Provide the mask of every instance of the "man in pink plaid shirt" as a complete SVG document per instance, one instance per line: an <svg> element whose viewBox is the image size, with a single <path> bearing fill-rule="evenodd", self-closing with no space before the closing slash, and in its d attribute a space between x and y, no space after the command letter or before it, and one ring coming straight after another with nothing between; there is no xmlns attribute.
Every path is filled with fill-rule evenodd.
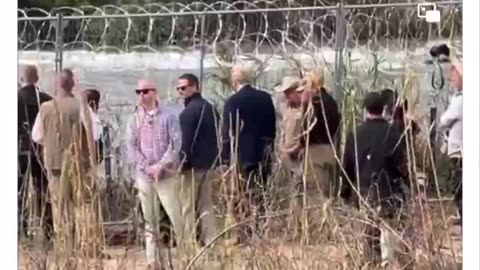
<svg viewBox="0 0 480 270"><path fill-rule="evenodd" d="M128 157L130 162L134 167L134 174L145 221L146 255L149 269L162 269L161 263L159 263L157 241L155 235L158 231L158 215L160 207L157 199L159 199L171 221L177 238L177 245L182 241L183 220L180 202L177 195L178 182L176 176L180 144L178 118L177 114L165 107L159 105L157 98L157 92L153 83L146 80L140 80L137 86L136 93L139 98L139 104L135 110L133 118L129 123L128 132Z"/></svg>

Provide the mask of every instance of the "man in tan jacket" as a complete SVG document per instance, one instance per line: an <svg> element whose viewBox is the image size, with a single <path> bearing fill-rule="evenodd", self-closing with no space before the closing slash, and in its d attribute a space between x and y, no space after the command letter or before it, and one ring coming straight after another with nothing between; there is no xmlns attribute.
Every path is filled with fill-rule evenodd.
<svg viewBox="0 0 480 270"><path fill-rule="evenodd" d="M282 82L282 84L275 88L275 92L285 94L285 100L281 110L282 118L280 129L281 134L280 139L280 149L282 163L291 174L302 174L300 171L301 167L298 155L298 151L300 148L301 124L302 113L299 106L297 106L295 100L299 96L294 93L300 84L300 78L294 77L285 77Z"/></svg>
<svg viewBox="0 0 480 270"><path fill-rule="evenodd" d="M296 90L300 85L300 78L292 76L284 77L281 84L274 89L276 93L280 93L285 96L280 107L282 118L280 125L280 135L279 150L281 162L286 171L288 181L288 185L290 193L290 200L291 222L288 223L290 231L295 231L301 227L301 216L298 214L301 213L302 203L301 194L303 170L302 165L303 163L300 157L301 151L302 121L302 111L300 105L300 94Z"/></svg>
<svg viewBox="0 0 480 270"><path fill-rule="evenodd" d="M97 228L92 228L99 224L95 221L98 212L93 205L94 195L92 190L90 169L94 163L89 154L93 150L87 141L93 140L92 136L86 136L92 132L91 120L88 116L87 106L82 104L73 94L74 82L74 76L72 70L65 69L60 73L54 99L42 104L32 130L32 137L35 142L43 145L43 152L51 196L54 225L55 243L59 249L66 252L65 256L69 256L74 249L83 247L90 255L99 253L98 244L89 247L83 246L82 239L95 237L90 234L98 232ZM85 228L87 224L93 225ZM74 229L74 223L78 225Z"/></svg>

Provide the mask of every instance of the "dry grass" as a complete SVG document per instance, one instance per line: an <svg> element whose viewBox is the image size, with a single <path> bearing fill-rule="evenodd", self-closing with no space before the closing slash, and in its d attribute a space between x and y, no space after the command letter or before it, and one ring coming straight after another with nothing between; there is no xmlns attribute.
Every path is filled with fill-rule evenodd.
<svg viewBox="0 0 480 270"><path fill-rule="evenodd" d="M190 269L368 269L375 269L369 263L369 259L365 256L363 231L365 219L365 214L345 206L341 207L325 206L321 205L316 208L308 210L314 218L310 219L309 245L305 245L293 239L292 233L296 228L289 223L288 210L271 215L270 225L268 236L255 245L249 245L241 247L230 245L228 239L220 238L213 249L203 253ZM415 236L420 238L422 242L428 237L432 240L429 247L424 244L418 246L416 250L402 256L403 266L409 264L413 267L405 269L458 269L456 261L461 263L461 240L455 240L451 229L445 229L439 209L439 202L429 204L431 216L431 231L416 230L417 236L405 231L396 231L408 245L412 245L415 240ZM144 269L145 265L144 254L140 245L108 246L107 253L111 255L111 259L98 261L91 258L86 259L83 255L76 253L74 259L79 269L94 269L95 264L102 269ZM55 249L48 252L37 244L30 247L23 243L20 247L20 265L25 269L61 269L61 258L55 258ZM183 269L187 263L185 258L175 258L175 248L172 252L174 269ZM450 241L454 242L453 251L449 246ZM410 219L406 223L414 224ZM45 263L51 266L44 268ZM218 219L220 224L223 219ZM447 211L452 212L450 207Z"/></svg>

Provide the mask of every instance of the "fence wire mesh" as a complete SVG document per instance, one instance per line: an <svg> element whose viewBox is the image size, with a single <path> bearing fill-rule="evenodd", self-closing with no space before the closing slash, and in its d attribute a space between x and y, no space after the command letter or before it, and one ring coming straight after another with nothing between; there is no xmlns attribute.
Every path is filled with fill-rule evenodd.
<svg viewBox="0 0 480 270"><path fill-rule="evenodd" d="M334 50L340 50L347 61L352 55L367 58L374 53L383 56L391 56L403 52L413 55L419 50L425 50L430 42L445 41L459 49L462 25L461 1L437 2L441 17L441 24L430 24L417 16L417 6L414 2L404 4L384 2L373 4L365 0L363 4L330 6L330 1L310 1L311 6L307 7L296 1L260 1L219 1L212 3L194 2L190 4L179 3L113 6L107 5L102 7L84 6L78 8L63 7L48 11L33 8L19 11L19 29L18 42L20 50L55 50L56 38L57 14L64 14L61 34L61 44L58 49L66 53L78 50L102 53L156 53L169 51L184 55L198 53L202 40L206 45L207 61L198 61L198 68L201 63L207 67L227 67L240 59L249 59L258 64L260 73L279 61L291 64L291 60L301 61L303 65L314 64L327 66L337 81L345 79L334 75ZM180 68L165 64L166 60L162 63L136 63L136 68ZM256 82L267 88L281 77L281 73L269 82L262 80ZM338 42L337 33L346 33L341 36L342 42ZM338 14L342 14L341 19L337 20ZM342 63L343 68L350 63ZM204 19L204 32L201 24Z"/></svg>

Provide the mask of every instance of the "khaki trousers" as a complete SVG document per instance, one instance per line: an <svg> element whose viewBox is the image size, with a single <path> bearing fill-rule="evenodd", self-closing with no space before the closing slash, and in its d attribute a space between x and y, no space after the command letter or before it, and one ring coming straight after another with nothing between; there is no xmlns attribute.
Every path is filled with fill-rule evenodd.
<svg viewBox="0 0 480 270"><path fill-rule="evenodd" d="M215 175L212 171L202 170L197 170L193 169L186 172L181 175L179 191L179 195L181 203L181 207L182 215L185 219L184 226L185 240L187 245L196 246L197 235L199 234L201 242L206 245L213 241L217 234L216 224L213 206L212 191L212 183L215 179ZM197 233L197 228L199 229L199 233Z"/></svg>
<svg viewBox="0 0 480 270"><path fill-rule="evenodd" d="M80 174L73 169L66 166L63 171L57 170L48 170L49 189L51 196L52 209L56 247L60 250L69 254L75 250L80 252L80 254L89 257L97 257L102 255L104 239L103 230L101 222L100 199L99 195L94 185L92 176L87 173Z"/></svg>
<svg viewBox="0 0 480 270"><path fill-rule="evenodd" d="M332 196L334 180L334 167L336 162L333 148L329 145L313 145L309 146L307 158L307 171L305 172L306 176L307 186L310 186L315 189L315 192L319 191L327 198Z"/></svg>
<svg viewBox="0 0 480 270"><path fill-rule="evenodd" d="M158 245L161 241L161 236L158 235L159 227L159 217L160 203L162 204L164 209L170 220L177 238L177 247L181 247L183 243L183 235L184 219L178 195L178 177L172 177L155 181L144 176L139 176L136 183L139 191L138 195L140 200L145 222L145 230L146 252L147 263L153 265L159 263L159 247Z"/></svg>
<svg viewBox="0 0 480 270"><path fill-rule="evenodd" d="M66 253L61 256L68 256L72 254L75 244L75 239L71 239L74 237L75 233L74 227L75 219L73 195L73 186L69 179L63 176L60 170L49 170L47 174L49 185L49 189L51 197L54 233L55 247L58 250Z"/></svg>
<svg viewBox="0 0 480 270"><path fill-rule="evenodd" d="M293 235L296 240L301 235L300 227L305 237L309 230L308 225L309 215L303 216L307 213L301 210L305 208L323 203L327 199L334 195L334 179L335 158L333 148L329 145L311 145L305 152L305 160L298 165L300 168L291 171L291 201L290 199L291 219L290 226L292 226L291 230L295 231Z"/></svg>

